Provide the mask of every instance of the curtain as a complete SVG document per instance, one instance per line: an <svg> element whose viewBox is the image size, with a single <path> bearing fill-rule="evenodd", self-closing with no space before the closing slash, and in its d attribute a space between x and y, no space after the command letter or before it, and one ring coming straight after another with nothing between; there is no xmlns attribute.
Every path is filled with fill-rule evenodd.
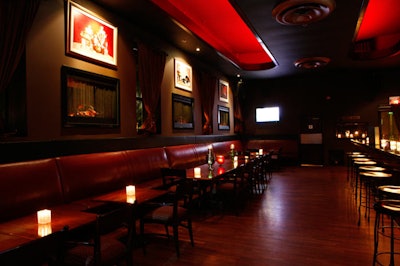
<svg viewBox="0 0 400 266"><path fill-rule="evenodd" d="M40 0L2 0L0 3L0 34L1 38L0 45L0 94L3 94L9 83L20 61L22 55L25 49L27 36L32 25L40 3ZM0 116L0 132L4 131L4 127L5 127L2 114Z"/></svg>
<svg viewBox="0 0 400 266"><path fill-rule="evenodd" d="M213 122L212 118L214 101L215 90L216 88L217 78L205 72L200 71L198 77L199 75L199 92L204 121L202 130L202 134L207 135L214 133L212 128Z"/></svg>
<svg viewBox="0 0 400 266"><path fill-rule="evenodd" d="M146 117L141 127L145 134L155 134L157 131L157 115L156 113L160 98L161 92L161 85L165 67L166 57L165 53L156 51L139 42L138 44L139 78L139 84L141 88L144 108L146 112Z"/></svg>
<svg viewBox="0 0 400 266"><path fill-rule="evenodd" d="M240 90L243 85L243 81L239 80L235 85L236 86L232 86L233 98L234 119L234 132L237 133L244 133L244 122L242 114L242 106L239 95L240 95Z"/></svg>

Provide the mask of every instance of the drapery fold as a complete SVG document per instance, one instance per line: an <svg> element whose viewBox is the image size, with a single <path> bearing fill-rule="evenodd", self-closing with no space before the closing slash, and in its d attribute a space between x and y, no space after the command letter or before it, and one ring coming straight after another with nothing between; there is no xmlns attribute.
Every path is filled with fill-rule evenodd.
<svg viewBox="0 0 400 266"><path fill-rule="evenodd" d="M236 86L232 86L233 98L234 119L234 133L244 133L244 122L242 112L242 106L239 95L240 95L240 90L243 84L244 83L240 80L234 85Z"/></svg>
<svg viewBox="0 0 400 266"><path fill-rule="evenodd" d="M207 135L214 133L212 127L213 123L212 114L213 114L214 98L217 80L217 78L213 76L208 73L201 71L199 71L199 92L204 121L202 130L202 134Z"/></svg>
<svg viewBox="0 0 400 266"><path fill-rule="evenodd" d="M40 0L16 0L10 1L6 0L4 1L0 1L0 34L1 38L0 45L0 93L4 92L10 81L20 61L25 49L27 36L32 25L40 3ZM4 127L5 127L2 114L0 116L0 132L4 131Z"/></svg>
<svg viewBox="0 0 400 266"><path fill-rule="evenodd" d="M146 112L146 117L141 127L141 129L147 134L153 134L157 133L157 118L156 113L161 93L161 85L165 67L166 58L166 54L162 52L156 51L139 42L138 44L139 82L141 89L144 108Z"/></svg>

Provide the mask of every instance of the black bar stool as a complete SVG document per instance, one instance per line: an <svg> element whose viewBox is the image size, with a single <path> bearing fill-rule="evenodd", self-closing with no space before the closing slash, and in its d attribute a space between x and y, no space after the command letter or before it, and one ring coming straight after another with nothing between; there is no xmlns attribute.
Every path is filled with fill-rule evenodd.
<svg viewBox="0 0 400 266"><path fill-rule="evenodd" d="M387 173L382 171L360 171L359 174L359 198L358 215L359 213L358 225L360 225L361 212L361 208L364 207L365 209L365 214L364 216L368 218L368 222L370 219L370 210L372 206L371 199L375 200L376 190L378 186L385 184L389 184L393 175L391 173ZM365 191L365 195L363 195L363 190Z"/></svg>
<svg viewBox="0 0 400 266"><path fill-rule="evenodd" d="M380 265L384 265L382 260L378 260L378 256L385 255L389 256L389 266L395 266L395 257L399 256L400 252L395 252L395 240L400 240L400 238L396 237L394 229L399 228L398 224L400 217L400 200L388 199L390 200L380 200L374 204L374 208L376 212L374 231L374 244L373 265L379 264ZM390 250L379 250L379 239L390 238ZM384 216L389 217L390 221L390 225L384 226L382 221L381 225L381 220L383 221ZM384 233L386 228L390 229L390 233ZM399 262L399 259L396 261Z"/></svg>

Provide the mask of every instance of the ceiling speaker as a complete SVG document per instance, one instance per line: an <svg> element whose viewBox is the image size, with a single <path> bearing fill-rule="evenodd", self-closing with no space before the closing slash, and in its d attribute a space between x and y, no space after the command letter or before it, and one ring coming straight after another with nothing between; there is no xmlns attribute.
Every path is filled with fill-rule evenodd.
<svg viewBox="0 0 400 266"><path fill-rule="evenodd" d="M308 69L314 69L326 66L330 61L330 58L324 57L308 57L306 58L302 58L294 62L294 64L297 68Z"/></svg>
<svg viewBox="0 0 400 266"><path fill-rule="evenodd" d="M334 10L336 5L334 0L285 0L274 6L276 7L272 10L272 14L279 23L285 25L300 25L305 26L325 18Z"/></svg>

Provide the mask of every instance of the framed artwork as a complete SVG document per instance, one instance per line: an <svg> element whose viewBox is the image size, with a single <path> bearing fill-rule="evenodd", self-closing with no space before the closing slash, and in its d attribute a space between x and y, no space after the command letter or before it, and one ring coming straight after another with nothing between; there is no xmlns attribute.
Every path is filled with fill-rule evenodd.
<svg viewBox="0 0 400 266"><path fill-rule="evenodd" d="M218 129L221 130L230 130L230 119L229 108L227 107L218 105Z"/></svg>
<svg viewBox="0 0 400 266"><path fill-rule="evenodd" d="M225 81L221 80L219 80L219 100L223 102L229 102L229 83Z"/></svg>
<svg viewBox="0 0 400 266"><path fill-rule="evenodd" d="M112 68L117 68L117 42L118 32L117 28L108 22L99 18L97 15L90 11L71 1L67 1L67 5L66 40L66 54L72 56Z"/></svg>
<svg viewBox="0 0 400 266"><path fill-rule="evenodd" d="M62 92L62 121L64 127L81 126L117 127L120 125L119 100L119 79L113 78L73 68L62 66L61 70Z"/></svg>
<svg viewBox="0 0 400 266"><path fill-rule="evenodd" d="M194 129L194 121L193 110L194 100L195 99L176 94L172 94L172 102L173 124L173 128L176 129Z"/></svg>
<svg viewBox="0 0 400 266"><path fill-rule="evenodd" d="M191 66L183 62L178 59L175 59L174 62L175 64L174 69L174 73L175 87L185 90L190 91L192 91L192 70Z"/></svg>

